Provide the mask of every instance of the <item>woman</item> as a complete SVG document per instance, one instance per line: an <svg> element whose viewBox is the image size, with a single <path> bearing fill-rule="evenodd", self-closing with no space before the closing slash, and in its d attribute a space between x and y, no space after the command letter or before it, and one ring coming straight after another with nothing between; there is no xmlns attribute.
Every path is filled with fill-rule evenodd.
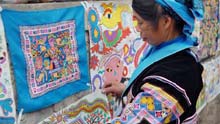
<svg viewBox="0 0 220 124"><path fill-rule="evenodd" d="M191 36L194 26L195 19L203 19L203 6L202 1L196 0L133 0L132 7L134 11L134 15L138 22L138 30L144 41L148 41L150 45L147 52L144 56L137 69L133 73L128 85L128 87L118 82L104 83L103 92L115 94L122 97L125 102L125 107L120 117L114 119L111 123L123 123L127 124L132 123L141 123L145 124L148 123L152 124L165 123L174 124L178 123L191 124L196 124L196 102L203 85L201 75L203 68L196 56L190 49L192 47L197 45L197 40Z"/></svg>

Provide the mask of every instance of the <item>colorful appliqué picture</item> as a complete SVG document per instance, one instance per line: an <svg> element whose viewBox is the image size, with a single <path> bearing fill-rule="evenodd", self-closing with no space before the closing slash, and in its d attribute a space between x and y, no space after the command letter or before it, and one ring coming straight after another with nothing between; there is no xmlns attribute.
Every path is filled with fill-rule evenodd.
<svg viewBox="0 0 220 124"><path fill-rule="evenodd" d="M204 18L200 25L200 33L199 37L200 43L198 47L197 54L199 55L200 59L205 59L209 57L217 54L220 50L219 31L219 10L219 1L217 0L210 0L208 1L204 1L204 7L205 13Z"/></svg>
<svg viewBox="0 0 220 124"><path fill-rule="evenodd" d="M137 21L134 17L133 19L132 9L126 1L121 1L119 2L84 2L83 4L86 9L87 18L88 24L89 35L90 45L90 70L92 89L94 91L101 89L104 83L111 82L116 82L127 83L132 73L137 66L144 52L146 47L148 46L147 42L143 42L141 38L140 39L140 34L136 31ZM113 113L120 113L119 106L112 107ZM110 103L114 103L114 98L109 96ZM118 112L115 111L119 110Z"/></svg>
<svg viewBox="0 0 220 124"><path fill-rule="evenodd" d="M89 84L89 71L88 60L85 37L84 18L84 8L80 5L75 7L56 9L52 10L30 11L3 10L2 14L5 27L6 35L9 46L10 53L14 70L17 91L18 105L19 110L23 108L25 112L31 112L48 106L58 102L71 95L81 91L89 89L88 82Z"/></svg>
<svg viewBox="0 0 220 124"><path fill-rule="evenodd" d="M106 124L110 122L110 115L108 105L108 101L106 95L103 94L99 91L97 91L85 96L78 101L70 105L56 113L55 113L47 118L41 122L38 123L40 124Z"/></svg>
<svg viewBox="0 0 220 124"><path fill-rule="evenodd" d="M0 124L14 124L16 121L16 112L15 105L14 94L11 77L9 62L9 60L6 43L4 29L2 22L1 13L0 11ZM1 10L1 6L0 8Z"/></svg>
<svg viewBox="0 0 220 124"><path fill-rule="evenodd" d="M210 60L210 61L203 64L204 68L203 76L203 80L205 84L204 83L205 89L205 95L207 102L210 102L211 101L219 95L220 91L220 81L219 77L220 71L220 65L219 60L220 62L220 58L219 56L214 59Z"/></svg>
<svg viewBox="0 0 220 124"><path fill-rule="evenodd" d="M63 85L72 81L80 80L80 72L78 64L78 56L76 40L74 38L74 32L75 26L74 21L67 21L63 22L49 25L39 26L28 26L20 27L21 36L22 38L22 45L26 60L29 65L27 69L28 75L29 88L31 96L34 97L47 93L47 92Z"/></svg>

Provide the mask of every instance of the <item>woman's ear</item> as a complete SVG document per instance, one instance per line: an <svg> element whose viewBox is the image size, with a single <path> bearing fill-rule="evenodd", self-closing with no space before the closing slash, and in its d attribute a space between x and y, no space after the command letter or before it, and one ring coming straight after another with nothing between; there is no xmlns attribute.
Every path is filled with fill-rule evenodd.
<svg viewBox="0 0 220 124"><path fill-rule="evenodd" d="M162 24L165 30L169 29L174 23L173 19L169 16L167 15L165 15L161 18Z"/></svg>

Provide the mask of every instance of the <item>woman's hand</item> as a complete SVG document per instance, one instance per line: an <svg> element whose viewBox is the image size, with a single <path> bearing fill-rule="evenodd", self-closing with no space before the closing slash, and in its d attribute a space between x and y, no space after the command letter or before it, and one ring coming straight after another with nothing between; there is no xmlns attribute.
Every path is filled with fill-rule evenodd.
<svg viewBox="0 0 220 124"><path fill-rule="evenodd" d="M103 93L115 95L120 97L125 89L126 88L125 84L117 82L110 82L112 83L108 82L105 82L103 86L102 91Z"/></svg>

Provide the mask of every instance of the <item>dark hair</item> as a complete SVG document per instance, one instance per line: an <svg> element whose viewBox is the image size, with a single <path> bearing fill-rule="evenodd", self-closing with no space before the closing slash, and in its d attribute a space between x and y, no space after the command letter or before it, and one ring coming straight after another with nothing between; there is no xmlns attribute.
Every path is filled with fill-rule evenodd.
<svg viewBox="0 0 220 124"><path fill-rule="evenodd" d="M183 4L189 8L192 8L193 7L193 3L192 0L175 0L175 1Z"/></svg>
<svg viewBox="0 0 220 124"><path fill-rule="evenodd" d="M157 29L158 25L159 18L164 15L168 15L169 16L175 20L175 27L177 31L182 32L183 28L183 27L185 23L173 10L167 7L161 5L155 2L155 0L133 0L132 2L132 6L133 10L137 13L145 20L151 22L155 29Z"/></svg>

